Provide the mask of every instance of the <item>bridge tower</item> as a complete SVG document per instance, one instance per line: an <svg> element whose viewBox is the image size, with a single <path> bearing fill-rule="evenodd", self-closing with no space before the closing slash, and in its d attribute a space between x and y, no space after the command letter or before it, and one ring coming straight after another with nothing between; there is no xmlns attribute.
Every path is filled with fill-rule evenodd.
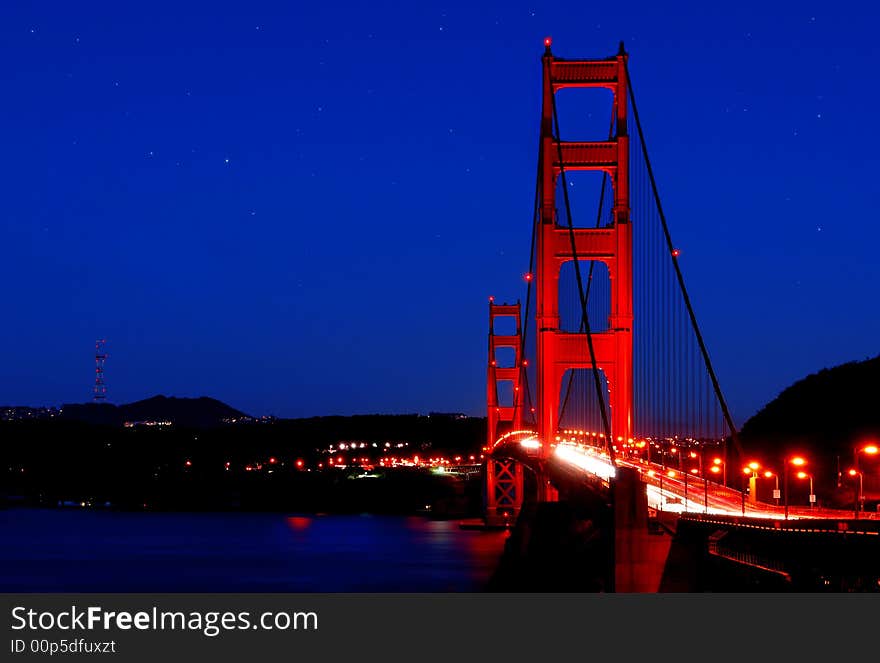
<svg viewBox="0 0 880 663"><path fill-rule="evenodd" d="M611 444L632 438L633 412L633 349L632 234L629 199L629 139L627 131L627 57L622 45L616 56L599 60L568 60L554 57L548 37L543 58L543 96L539 163L540 175L540 214L537 231L536 301L537 349L537 426L543 454L548 456L557 434L562 379L568 369L592 369L593 363L584 334L560 331L559 296L560 269L564 263L575 259L602 261L607 267L611 285L610 316L608 330L591 335L597 369L604 371L609 393ZM563 142L554 137L555 93L564 88L609 88L613 95L614 126L610 140L591 142ZM605 171L613 186L613 223L605 227L568 229L557 217L556 182L562 171ZM539 499L554 500L553 492L546 481L538 481L546 489Z"/></svg>
<svg viewBox="0 0 880 663"><path fill-rule="evenodd" d="M487 373L487 440L485 449L487 453L485 506L486 510L486 523L491 526L512 524L519 514L523 500L523 466L511 459L493 459L490 453L504 426L507 432L522 429L524 402L524 367L522 353L522 333L520 304L494 304L494 298L489 298L488 366ZM500 335L495 333L495 319L512 316L515 323L515 333L511 335ZM513 366L498 366L498 348L513 349L514 357ZM509 384L512 395L512 402L503 404L499 402L499 386L502 382Z"/></svg>

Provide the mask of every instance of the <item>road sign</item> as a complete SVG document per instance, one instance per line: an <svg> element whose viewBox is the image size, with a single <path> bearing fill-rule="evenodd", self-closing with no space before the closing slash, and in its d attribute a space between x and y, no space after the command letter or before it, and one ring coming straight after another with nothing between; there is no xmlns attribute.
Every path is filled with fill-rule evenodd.
<svg viewBox="0 0 880 663"><path fill-rule="evenodd" d="M809 502L811 503L815 503L816 501L816 495L814 494L810 494L809 497Z"/></svg>
<svg viewBox="0 0 880 663"><path fill-rule="evenodd" d="M773 492L773 498L776 499L780 499L781 497L781 490L779 489L774 489Z"/></svg>

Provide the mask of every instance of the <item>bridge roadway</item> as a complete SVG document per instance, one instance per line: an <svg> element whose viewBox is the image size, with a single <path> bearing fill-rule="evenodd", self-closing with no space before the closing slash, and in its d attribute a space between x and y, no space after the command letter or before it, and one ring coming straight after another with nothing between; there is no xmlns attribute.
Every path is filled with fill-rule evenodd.
<svg viewBox="0 0 880 663"><path fill-rule="evenodd" d="M683 471L646 461L617 457L617 464L637 471L642 482L647 485L648 506L659 511L672 513L726 516L730 522L740 519L785 520L785 505L753 501L744 497L740 490L690 474L686 480ZM569 472L574 471L582 473L585 479L601 480L605 484L614 475L615 469L606 454L595 447L571 442L561 442L555 445L548 461ZM880 521L880 513L861 511L857 519L852 509L834 509L788 504L788 520L808 519ZM527 438L519 442L508 442L493 449L493 454L505 455L533 467L540 464L540 446L534 438ZM674 476L669 475L670 470L674 471Z"/></svg>
<svg viewBox="0 0 880 663"><path fill-rule="evenodd" d="M670 478L662 466L635 459L617 458L615 467L600 449L560 441L545 458L538 441L532 436L515 441L508 439L492 448L492 456L512 458L545 477L560 491L560 504L534 504L516 520L520 538L508 577L515 578L518 573L536 583L547 581L547 550L553 549L560 586L566 586L565 577L584 575L584 565L597 572L600 583L616 592L693 591L738 591L745 585L775 589L780 581L785 590L846 590L880 586L877 563L880 541L880 521L874 513L862 513L856 521L854 511L790 505L787 521L783 506L745 500L741 491L691 475L686 484L680 471ZM586 538L578 540L576 532L588 532ZM604 567L602 559L614 560ZM538 537L534 547L529 537ZM655 536L664 532L674 536Z"/></svg>
<svg viewBox="0 0 880 663"><path fill-rule="evenodd" d="M688 475L677 469L645 461L619 457L615 460L619 466L625 466L636 470L647 487L648 507L665 512L702 514L726 516L731 520L738 518L772 520L785 519L785 506L744 499L742 491L697 476ZM573 443L563 442L556 445L551 458L558 462L581 471L588 477L598 478L606 482L614 475L615 470L606 454L594 447ZM788 519L855 520L854 511L816 507L812 508L790 504L788 508ZM539 452L533 444L523 447L517 455L536 457ZM858 520L880 520L880 513L859 512ZM675 475L670 477L670 469Z"/></svg>

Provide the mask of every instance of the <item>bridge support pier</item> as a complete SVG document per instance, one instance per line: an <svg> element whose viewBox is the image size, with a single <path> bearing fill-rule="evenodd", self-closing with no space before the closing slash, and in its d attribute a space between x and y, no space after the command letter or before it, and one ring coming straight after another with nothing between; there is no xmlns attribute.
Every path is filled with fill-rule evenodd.
<svg viewBox="0 0 880 663"><path fill-rule="evenodd" d="M613 538L613 591L620 593L653 593L659 590L671 542L671 536L651 533L648 526L647 486L641 481L638 471L632 468L617 466L615 478L611 481L611 495L613 510L614 533Z"/></svg>
<svg viewBox="0 0 880 663"><path fill-rule="evenodd" d="M512 460L488 458L486 469L485 522L488 527L501 527L512 526L518 517L523 503L523 465Z"/></svg>

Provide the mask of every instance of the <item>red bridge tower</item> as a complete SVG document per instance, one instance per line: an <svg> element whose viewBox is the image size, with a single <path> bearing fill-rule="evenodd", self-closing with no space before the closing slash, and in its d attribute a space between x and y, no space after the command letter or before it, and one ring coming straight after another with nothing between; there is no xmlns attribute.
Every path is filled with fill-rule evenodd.
<svg viewBox="0 0 880 663"><path fill-rule="evenodd" d="M597 368L606 376L611 418L612 443L632 437L633 383L633 350L632 237L628 183L627 84L626 55L622 47L616 56L602 60L565 60L553 56L548 38L543 59L543 99L539 164L541 181L540 217L537 232L536 307L537 341L537 414L538 432L545 458L551 451L557 434L562 378L568 369L592 369L592 362L585 334L560 331L559 298L559 278L562 264L574 259L602 261L607 267L611 285L611 305L608 331L591 334ZM570 228L561 225L556 215L556 182L562 171L605 171L610 178L613 188L613 224L600 228L574 228L574 252ZM556 92L564 88L607 88L613 92L614 129L610 140L594 142L558 142L553 131ZM555 499L550 487L539 499ZM540 481L538 486L547 486L547 481Z"/></svg>
<svg viewBox="0 0 880 663"><path fill-rule="evenodd" d="M488 455L486 469L486 525L503 525L512 524L518 515L523 501L523 466L510 459L496 459L490 456L492 449L502 432L502 427L506 428L505 433L522 429L524 403L524 374L523 370L521 313L519 304L496 304L490 296L489 305L489 335L487 385L487 441L485 450ZM495 333L495 319L512 316L515 323L515 333L511 335L499 335ZM513 366L498 367L497 351L500 347L514 350ZM499 402L499 386L502 382L511 385L512 402L503 404Z"/></svg>

